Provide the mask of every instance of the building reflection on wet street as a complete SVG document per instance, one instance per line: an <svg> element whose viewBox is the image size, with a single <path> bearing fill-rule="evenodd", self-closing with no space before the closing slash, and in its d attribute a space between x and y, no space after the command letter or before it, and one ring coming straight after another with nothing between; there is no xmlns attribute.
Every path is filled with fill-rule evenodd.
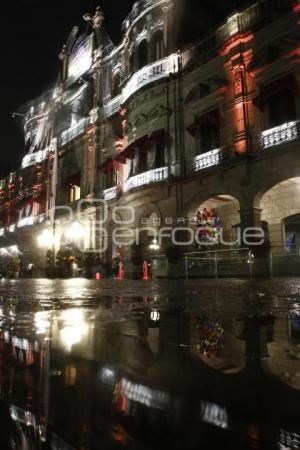
<svg viewBox="0 0 300 450"><path fill-rule="evenodd" d="M40 280L16 283L10 286L13 295L5 296L8 285L0 285L0 365L1 429L7 430L7 437L1 430L2 448L33 449L201 449L300 449L300 295L296 281L278 281L249 285L233 281L219 286L213 281L183 283L157 286L124 284L118 291L110 285L100 289L96 283L79 280L53 282Z"/></svg>

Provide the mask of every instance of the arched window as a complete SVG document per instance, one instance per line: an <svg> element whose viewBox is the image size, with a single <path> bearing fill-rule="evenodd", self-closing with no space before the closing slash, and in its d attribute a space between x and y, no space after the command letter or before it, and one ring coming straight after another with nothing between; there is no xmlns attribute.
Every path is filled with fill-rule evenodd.
<svg viewBox="0 0 300 450"><path fill-rule="evenodd" d="M163 31L161 30L159 30L155 32L152 39L152 62L157 61L163 58L164 56L164 48Z"/></svg>
<svg viewBox="0 0 300 450"><path fill-rule="evenodd" d="M137 56L138 54L138 70L142 68L148 64L148 44L146 39L145 39L141 41L138 47Z"/></svg>
<svg viewBox="0 0 300 450"><path fill-rule="evenodd" d="M115 73L112 79L112 91L111 95L113 99L115 97L119 94L120 80L120 75L118 71L117 73Z"/></svg>

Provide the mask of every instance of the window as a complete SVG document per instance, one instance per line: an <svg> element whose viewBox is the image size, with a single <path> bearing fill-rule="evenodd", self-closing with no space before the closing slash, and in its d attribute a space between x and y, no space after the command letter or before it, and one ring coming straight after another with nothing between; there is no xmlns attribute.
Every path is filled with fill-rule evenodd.
<svg viewBox="0 0 300 450"><path fill-rule="evenodd" d="M148 44L146 39L145 39L143 40L142 40L138 47L137 56L138 54L138 69L140 69L147 65L148 63Z"/></svg>
<svg viewBox="0 0 300 450"><path fill-rule="evenodd" d="M109 161L106 167L105 178L105 189L108 189L117 186L117 171L115 166L116 162L115 164L113 161Z"/></svg>
<svg viewBox="0 0 300 450"><path fill-rule="evenodd" d="M66 183L68 187L68 201L71 203L76 202L74 201L80 200L81 196L81 187L80 189L81 183L81 174L82 173L78 172L69 177L66 181Z"/></svg>
<svg viewBox="0 0 300 450"><path fill-rule="evenodd" d="M138 173L143 173L147 171L148 169L148 158L147 145L143 144L139 149L138 169Z"/></svg>
<svg viewBox="0 0 300 450"><path fill-rule="evenodd" d="M165 152L165 145L158 142L156 144L156 155L155 168L159 168L164 167L166 163Z"/></svg>
<svg viewBox="0 0 300 450"><path fill-rule="evenodd" d="M80 200L81 196L81 191L80 186L75 185L71 185L69 188L69 202L72 203L78 200Z"/></svg>
<svg viewBox="0 0 300 450"><path fill-rule="evenodd" d="M196 154L199 155L210 151L216 149L220 147L220 134L219 125L217 121L211 117L198 124L195 137L196 139Z"/></svg>
<svg viewBox="0 0 300 450"><path fill-rule="evenodd" d="M112 95L111 93L112 98L116 97L119 93L120 81L120 75L118 71L113 77L112 82Z"/></svg>
<svg viewBox="0 0 300 450"><path fill-rule="evenodd" d="M164 56L164 47L163 36L163 32L164 31L160 30L156 32L155 32L153 36L152 43L152 54L153 52L152 58L152 62L157 61L163 58Z"/></svg>
<svg viewBox="0 0 300 450"><path fill-rule="evenodd" d="M292 90L285 89L274 94L268 98L264 106L263 110L265 114L266 128L272 128L281 125L281 124L295 120L296 116L295 100Z"/></svg>

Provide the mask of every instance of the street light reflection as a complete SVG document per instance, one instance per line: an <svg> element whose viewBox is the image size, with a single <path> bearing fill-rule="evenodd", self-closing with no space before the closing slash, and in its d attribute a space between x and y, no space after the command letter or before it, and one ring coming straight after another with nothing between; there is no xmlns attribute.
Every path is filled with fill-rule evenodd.
<svg viewBox="0 0 300 450"><path fill-rule="evenodd" d="M80 305L84 302L81 300L87 298L88 293L86 289L88 288L88 280L87 280L83 278L74 278L71 280L65 280L64 283L64 288L66 292L66 296L67 298L72 300L76 300L76 305Z"/></svg>
<svg viewBox="0 0 300 450"><path fill-rule="evenodd" d="M201 413L203 422L213 425L219 428L225 429L229 429L228 420L228 416L226 408L210 402L202 401L201 404Z"/></svg>
<svg viewBox="0 0 300 450"><path fill-rule="evenodd" d="M87 323L84 319L83 311L79 309L71 309L63 312L61 316L61 320L63 321L64 325L60 332L60 337L63 344L68 351L70 351L74 345L78 344L82 341L83 337L87 335L88 327Z"/></svg>
<svg viewBox="0 0 300 450"><path fill-rule="evenodd" d="M48 319L48 314L42 311L40 312L35 313L35 321L36 333L39 334L47 334L49 330L50 326L50 322Z"/></svg>

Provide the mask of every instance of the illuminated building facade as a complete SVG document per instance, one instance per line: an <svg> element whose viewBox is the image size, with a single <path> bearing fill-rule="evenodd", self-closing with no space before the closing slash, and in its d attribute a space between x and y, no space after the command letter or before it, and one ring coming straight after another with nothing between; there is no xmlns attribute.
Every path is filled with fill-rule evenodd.
<svg viewBox="0 0 300 450"><path fill-rule="evenodd" d="M62 63L61 75L54 89L32 104L24 120L26 154L19 170L0 182L2 254L17 245L25 266L32 261L37 269L45 268L45 250L51 251L49 258L63 258L68 251L71 274L73 264L80 264L73 250L78 247L91 253L103 248L102 242L107 238L107 249L101 256L108 262L119 252L124 260L130 260L131 246L113 243L112 236L116 227L130 222L130 229L150 227L139 234L144 258L149 258L149 248L155 246L155 230L176 225L177 221L193 219L198 212L218 217L226 242L232 241L238 227L262 226L267 236L267 244L278 257L299 253L300 235L300 220L299 111L299 39L300 1L258 1L242 11L234 12L208 35L191 45L183 46L175 32L180 29L176 4L171 0L138 0L123 24L121 43L116 47L103 27L104 15L99 7L94 15L86 14L83 19L90 25L83 35L76 26L72 31L60 55ZM44 248L37 247L37 235L50 228L55 236L46 235ZM96 225L105 213L105 235ZM134 217L129 217L129 207L133 208ZM107 201L106 211L99 201Z"/></svg>

